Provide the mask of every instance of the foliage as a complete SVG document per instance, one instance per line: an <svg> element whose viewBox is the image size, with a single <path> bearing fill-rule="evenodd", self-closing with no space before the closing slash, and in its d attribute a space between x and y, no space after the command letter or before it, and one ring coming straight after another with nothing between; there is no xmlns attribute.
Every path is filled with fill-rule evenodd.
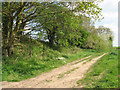
<svg viewBox="0 0 120 90"><path fill-rule="evenodd" d="M3 81L19 81L33 77L42 73L42 72L46 72L66 64L70 62L84 57L90 55L101 52L98 50L107 50L112 48L112 42L113 40L112 33L109 28L108 28L101 26L99 28L95 28L95 26L91 26L91 25L94 21L92 22L93 18L95 20L100 20L102 15L101 16L101 11L102 9L98 7L98 0L95 0L92 2L3 2L2 5L3 10L2 11L2 20L3 28L2 32L3 38L2 42L3 56L2 69ZM116 53L112 52L110 57L117 55ZM64 57L64 59L62 60L58 60L59 57ZM80 49L82 48L86 48L86 50ZM35 36L35 38L32 37ZM115 58L117 57L112 57ZM69 73L71 72L66 72Z"/></svg>
<svg viewBox="0 0 120 90"><path fill-rule="evenodd" d="M45 16L41 16L41 10L40 12L39 9L37 13L38 15L34 23L37 25L33 26L33 30L36 30L41 32L39 33L44 35L43 36L44 40L48 39L49 41L49 46L52 47L56 44L60 46L68 46L69 42L70 43L73 45L81 46L83 44L87 37L87 32L82 24L83 24L83 20L84 22L86 17L87 18L84 14L95 16L94 19L97 15L97 18L99 18L98 15L100 13L101 9L94 3L96 2L91 3L87 2L87 3L80 2L72 3L71 2L67 3L61 3L57 2L49 3L50 2L42 4L44 5L44 11L42 13ZM100 11L98 12L93 12L96 10ZM50 14L45 14L48 13ZM74 14L77 13L79 14ZM84 19L82 18L85 17ZM73 7L74 5L74 9ZM92 9L93 11L91 11ZM78 13L79 12L81 13Z"/></svg>
<svg viewBox="0 0 120 90"><path fill-rule="evenodd" d="M77 30L78 26L78 20L76 24L74 20L74 19L77 20L72 16L81 16L90 15L90 17L95 19L100 19L101 13L101 11L102 9L98 7L98 3L96 2L97 0L93 2L66 2L68 3L62 2L3 2L2 4L3 10L2 9L3 34L3 42L2 46L3 51L3 55L8 55L9 57L13 55L14 51L14 45L19 43L21 41L21 37L28 35L28 37L32 36L30 34L22 35L23 31L26 31L30 29L31 28L27 29L25 27L33 26L37 26L36 25L35 21L39 18L39 26L35 27L38 29L36 30L39 31L39 27L43 27L41 28L45 31L44 34L47 34L47 39L49 39L50 45L51 47L54 43L54 42L61 45L65 43L66 45L67 39L65 39L69 37L63 37L65 36L69 36L71 29L75 31L79 33L79 30ZM77 37L80 35L76 35L75 40L79 38ZM36 31L35 29L31 29L35 32ZM44 38L43 34L41 37ZM80 20L79 18L79 22L82 22ZM78 15L76 14L74 13L78 13ZM80 26L81 23L79 23ZM71 35L74 36L74 34ZM80 39L79 41L81 41Z"/></svg>
<svg viewBox="0 0 120 90"><path fill-rule="evenodd" d="M104 41L105 39L105 41L109 48L110 48L114 47L112 46L113 38L113 34L111 30L109 30L111 29L103 26L99 26L96 30L97 30L98 36L100 36Z"/></svg>
<svg viewBox="0 0 120 90"><path fill-rule="evenodd" d="M94 28L90 30L90 35L89 35L87 40L82 47L85 48L87 48L99 50L108 50L113 48L112 43L113 39L111 38L113 37L112 34L112 33L109 28L106 28L102 26L98 27L100 28Z"/></svg>
<svg viewBox="0 0 120 90"><path fill-rule="evenodd" d="M29 57L29 44L28 42L20 43L23 45L23 49L22 52L20 47L15 47L15 52L14 56L10 58L11 57L3 57L2 66L2 80L5 81L19 81L33 77L37 76L35 75L39 75L43 72L47 72L53 69L61 66L71 62L78 59L91 55L98 52L94 51L96 52L92 52L91 50L83 50L76 47L72 48L64 49L59 52L48 47L47 46L46 44L45 49L45 55L43 58L41 51L42 53L42 49L43 45L40 42L32 41L32 52L33 52L31 57ZM58 60L59 57L64 57L64 59L62 60Z"/></svg>
<svg viewBox="0 0 120 90"><path fill-rule="evenodd" d="M2 47L3 51L3 54L6 55L11 56L13 54L14 50L14 44L18 42L19 42L20 37L23 36L22 33L23 30L24 32L24 28L28 22L29 22L33 19L35 18L33 17L36 11L37 10L36 5L35 3L25 2L3 2L2 5L2 17L3 29L2 27L3 31L2 29L3 34L2 32L3 36L3 47L2 45L3 49ZM7 49L7 53L6 51Z"/></svg>
<svg viewBox="0 0 120 90"><path fill-rule="evenodd" d="M114 47L114 49L118 49L119 51L120 47L120 46L118 47Z"/></svg>

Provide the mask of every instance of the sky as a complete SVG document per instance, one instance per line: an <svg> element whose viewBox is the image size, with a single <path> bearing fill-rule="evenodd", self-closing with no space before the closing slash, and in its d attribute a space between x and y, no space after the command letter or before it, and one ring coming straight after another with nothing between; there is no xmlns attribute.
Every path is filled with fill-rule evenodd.
<svg viewBox="0 0 120 90"><path fill-rule="evenodd" d="M100 25L102 25L106 27L110 28L110 29L113 33L114 37L113 44L113 46L118 46L118 3L120 0L105 0L99 4L99 8L100 6L103 10L102 9L102 13L104 17L104 19L99 22L96 22L95 25L97 27Z"/></svg>

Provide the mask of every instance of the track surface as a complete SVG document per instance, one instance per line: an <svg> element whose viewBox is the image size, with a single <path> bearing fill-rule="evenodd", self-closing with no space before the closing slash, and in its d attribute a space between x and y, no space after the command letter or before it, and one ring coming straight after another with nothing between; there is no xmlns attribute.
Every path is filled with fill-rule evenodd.
<svg viewBox="0 0 120 90"><path fill-rule="evenodd" d="M9 82L3 81L2 84L2 88L72 88L77 86L76 82L81 79L85 76L85 74L90 67L98 60L102 57L108 53L104 53L104 54L92 59L91 61L87 61L91 56L86 57L76 61L70 63L66 65L59 68L57 68L47 73L44 73L34 78L29 79L18 82ZM80 62L81 60L85 60L84 61Z"/></svg>

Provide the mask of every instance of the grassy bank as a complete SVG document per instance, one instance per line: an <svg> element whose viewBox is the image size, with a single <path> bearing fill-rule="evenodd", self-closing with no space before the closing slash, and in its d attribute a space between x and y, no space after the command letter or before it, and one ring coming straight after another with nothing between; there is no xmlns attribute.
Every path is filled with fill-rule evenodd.
<svg viewBox="0 0 120 90"><path fill-rule="evenodd" d="M75 60L77 60L84 57L95 54L99 53L99 52L94 50L88 49L90 50L84 50L76 47L72 48L64 49L66 48L61 49L61 51L58 51L48 47L49 46L45 45L45 54L43 58L42 54L43 56L43 45L42 43L33 41L31 45L32 46L31 50L32 54L31 58L29 54L30 50L30 45L29 47L28 42L24 43L21 43L21 46L23 47L16 47L14 51L16 51L15 52L14 56L10 57L7 57L3 56L2 69L2 81L20 81L22 80L31 78L41 74L41 73L50 71L51 70L55 68L59 67ZM61 57L65 58L61 60L57 59L59 58Z"/></svg>
<svg viewBox="0 0 120 90"><path fill-rule="evenodd" d="M81 80L80 79L77 83L79 88L81 86L82 86L86 88L118 88L118 52L117 50L115 51L115 50L113 51L108 54L104 56L93 65L88 71L88 72L85 77Z"/></svg>

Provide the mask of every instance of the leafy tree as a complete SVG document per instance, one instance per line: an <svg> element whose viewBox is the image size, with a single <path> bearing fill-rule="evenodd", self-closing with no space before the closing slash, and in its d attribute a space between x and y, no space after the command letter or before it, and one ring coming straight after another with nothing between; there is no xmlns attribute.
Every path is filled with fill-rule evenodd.
<svg viewBox="0 0 120 90"><path fill-rule="evenodd" d="M12 56L10 55L13 54L14 44L16 41L17 40L19 40L19 38L27 22L28 22L33 19L33 15L34 15L37 9L35 5L36 5L35 3L25 2L3 2L2 5L3 10L2 11L2 20L3 26L2 30L3 34L3 54L6 54L6 49L7 51L8 56Z"/></svg>
<svg viewBox="0 0 120 90"><path fill-rule="evenodd" d="M112 33L109 28L106 28L102 26L98 27L96 30L95 27L93 31L93 28L90 32L90 35L89 35L87 40L83 46L81 47L86 48L92 49L103 50L107 50L112 48L112 36L113 38Z"/></svg>
<svg viewBox="0 0 120 90"><path fill-rule="evenodd" d="M49 41L50 46L52 47L54 43L58 44L63 45L68 43L68 37L70 38L69 41L70 43L70 40L75 41L74 44L78 42L78 37L79 39L79 41L82 41L82 39L81 37L85 36L85 33L80 35L80 33L86 32L81 29L83 27L81 22L82 18L81 18L82 16L87 17L83 14L89 14L87 15L93 14L95 15L94 19L98 18L96 17L100 12L101 8L100 10L96 4L95 6L95 2L91 3L87 2L89 3L80 2L76 3L67 2L69 3L63 3L57 2L59 3L54 2L50 3L44 3L44 11L42 13L45 16L41 16L41 13L40 14L38 10L38 16L36 20L37 23L36 24L33 28L33 30L37 30L40 31L41 34L43 32L47 34L44 34ZM98 10L99 12L92 12L95 10ZM89 11L89 9L93 10L93 11ZM84 41L85 41L85 37L83 40ZM80 46L80 42L79 43ZM73 7L75 8L72 8ZM92 17L93 19L93 16ZM81 30L83 31L80 31Z"/></svg>
<svg viewBox="0 0 120 90"><path fill-rule="evenodd" d="M104 40L105 40L105 41L108 45L108 47L112 48L113 46L112 45L113 39L113 35L111 30L109 30L111 29L103 26L99 26L96 30L97 30L99 36Z"/></svg>
<svg viewBox="0 0 120 90"><path fill-rule="evenodd" d="M3 32L3 43L2 47L3 51L3 54L6 54L6 50L9 57L10 56L13 54L14 47L14 43L17 41L15 40L19 41L20 37L23 36L22 33L25 29L24 28L27 24L32 25L32 24L38 15L39 15L40 19L41 17L45 17L47 16L46 20L49 19L51 19L48 21L52 21L51 28L50 25L48 29L50 28L49 32L44 32L47 33L48 33L48 37L50 40L52 46L53 42L55 42L55 39L57 42L57 38L54 36L59 36L59 35L61 32L60 27L58 28L53 21L61 21L61 19L55 18L58 17L59 17L65 15L65 17L62 21L66 20L66 24L69 20L70 19L66 17L74 13L76 15L89 15L96 20L96 19L100 19L99 15L100 17L101 8L98 7L97 0L93 1L95 2L66 2L68 3L62 2L38 2L40 3L34 2L3 2L2 5L3 10L2 11L2 12ZM43 27L44 25L44 29L47 29L48 25L47 27L48 24L42 23L44 24L43 26L41 22L40 27L42 26ZM65 24L59 23L56 24L61 24L60 26L64 25L64 28L67 28ZM60 31L55 34L54 31L55 30ZM53 27L52 25L53 23ZM55 19L57 20L54 20Z"/></svg>
<svg viewBox="0 0 120 90"><path fill-rule="evenodd" d="M56 14L49 14L42 16L39 17L39 15L36 19L37 26L36 24L35 28L34 26L33 29L37 29L37 30L41 32L39 33L44 33L45 32L47 34L45 38L47 38L49 41L51 48L56 41L57 44L57 41L59 34L62 34L63 28L64 26L65 28L65 21L70 20L67 18L65 17L69 16L62 13L58 13ZM44 8L44 13L49 12L47 13L55 11L61 11L59 10L63 11L65 9L63 7L59 6L58 6L55 4L51 5L53 6L48 7L46 6L45 10ZM67 25L68 23L66 21L66 23Z"/></svg>
<svg viewBox="0 0 120 90"><path fill-rule="evenodd" d="M70 28L67 28L70 30L68 35L68 39L67 37L69 43L71 44L69 45L77 46L81 47L86 40L89 33L88 34L87 28L84 28L86 27L82 24L84 24L84 21L82 17L83 16L79 17L81 16L77 17L74 17L71 19L71 23Z"/></svg>

